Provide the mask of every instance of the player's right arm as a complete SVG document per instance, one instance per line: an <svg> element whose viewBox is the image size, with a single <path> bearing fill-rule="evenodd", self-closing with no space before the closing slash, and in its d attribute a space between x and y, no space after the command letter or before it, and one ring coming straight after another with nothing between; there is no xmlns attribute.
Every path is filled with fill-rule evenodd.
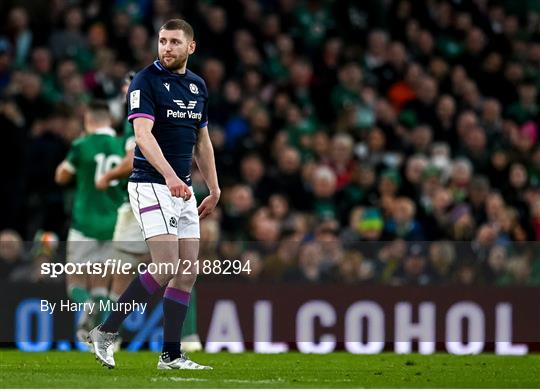
<svg viewBox="0 0 540 391"><path fill-rule="evenodd" d="M164 178L172 196L183 198L187 201L191 196L191 192L188 187L176 174L164 156L162 151L157 141L152 133L155 117L155 98L153 95L151 86L147 79L148 75L141 72L135 76L130 85L128 91L128 120L132 122L134 130L136 143L144 157Z"/></svg>
<svg viewBox="0 0 540 391"><path fill-rule="evenodd" d="M164 156L160 147L152 133L152 129L154 122L150 119L142 117L138 117L133 120L133 124L135 133L135 139L137 145L146 159L164 178L172 196L183 198L187 201L191 196L191 192L188 186L178 177L173 169Z"/></svg>

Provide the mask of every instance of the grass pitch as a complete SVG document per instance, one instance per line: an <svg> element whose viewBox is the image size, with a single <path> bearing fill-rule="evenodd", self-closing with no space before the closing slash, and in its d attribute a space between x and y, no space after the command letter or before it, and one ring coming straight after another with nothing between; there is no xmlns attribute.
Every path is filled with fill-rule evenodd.
<svg viewBox="0 0 540 391"><path fill-rule="evenodd" d="M0 350L0 387L7 388L371 388L540 388L540 355L536 354L520 357L505 357L486 354L475 356L453 356L446 354L436 354L431 356L384 354L371 356L336 353L325 355L309 355L297 353L270 355L221 353L217 354L198 353L190 355L194 360L214 367L214 371L161 371L156 369L158 354L148 352L129 353L123 352L115 354L117 368L110 370L99 365L91 353L73 352L23 353L13 350Z"/></svg>

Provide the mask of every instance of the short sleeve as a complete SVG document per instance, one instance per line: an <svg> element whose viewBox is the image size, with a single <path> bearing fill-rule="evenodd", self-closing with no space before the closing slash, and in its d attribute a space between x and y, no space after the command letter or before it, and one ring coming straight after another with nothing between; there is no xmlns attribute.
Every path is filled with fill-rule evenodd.
<svg viewBox="0 0 540 391"><path fill-rule="evenodd" d="M155 106L150 83L148 81L148 74L142 73L137 74L132 81L128 90L128 96L127 100L128 108L128 119L131 123L136 118L147 118L153 121L155 120Z"/></svg>

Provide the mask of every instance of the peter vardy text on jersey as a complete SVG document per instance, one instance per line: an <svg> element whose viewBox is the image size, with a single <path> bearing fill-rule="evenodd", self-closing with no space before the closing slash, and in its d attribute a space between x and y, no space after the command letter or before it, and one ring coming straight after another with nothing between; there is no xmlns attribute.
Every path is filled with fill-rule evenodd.
<svg viewBox="0 0 540 391"><path fill-rule="evenodd" d="M200 120L202 119L202 113L200 112L195 112L188 110L187 112L185 111L176 110L168 109L167 112L167 118L171 117L174 118L182 118L180 119L186 118Z"/></svg>

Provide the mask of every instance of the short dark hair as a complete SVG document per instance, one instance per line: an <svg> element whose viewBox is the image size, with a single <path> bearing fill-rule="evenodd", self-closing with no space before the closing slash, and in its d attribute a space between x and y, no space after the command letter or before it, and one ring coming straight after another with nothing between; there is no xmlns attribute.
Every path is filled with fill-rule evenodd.
<svg viewBox="0 0 540 391"><path fill-rule="evenodd" d="M93 119L99 122L109 121L111 117L109 106L107 102L103 100L94 100L89 103L88 107L88 111Z"/></svg>
<svg viewBox="0 0 540 391"><path fill-rule="evenodd" d="M191 39L195 38L194 37L194 31L192 27L189 23L182 19L171 19L167 21L161 26L160 31L163 30L179 30L183 31L186 36L187 37Z"/></svg>

